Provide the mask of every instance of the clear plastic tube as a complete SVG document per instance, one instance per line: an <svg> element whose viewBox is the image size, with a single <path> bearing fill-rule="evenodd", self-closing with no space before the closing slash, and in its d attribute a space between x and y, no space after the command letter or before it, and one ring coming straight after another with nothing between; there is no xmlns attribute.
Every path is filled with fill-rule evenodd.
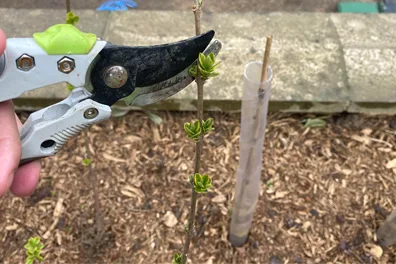
<svg viewBox="0 0 396 264"><path fill-rule="evenodd" d="M267 118L268 108L271 91L272 75L272 71L270 67L267 70L267 81L261 82L262 62L251 62L245 66L241 116L240 151L239 168L238 166L237 177L236 191L230 231L230 242L235 246L241 246L246 242L250 230L253 217L261 186L260 180L262 165L262 154Z"/></svg>

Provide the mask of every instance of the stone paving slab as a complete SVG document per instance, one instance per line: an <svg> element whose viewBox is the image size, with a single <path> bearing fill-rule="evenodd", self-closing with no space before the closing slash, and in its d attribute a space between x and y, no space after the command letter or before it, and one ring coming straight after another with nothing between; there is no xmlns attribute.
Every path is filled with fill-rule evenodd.
<svg viewBox="0 0 396 264"><path fill-rule="evenodd" d="M270 110L296 112L338 112L345 111L358 112L393 113L396 106L395 84L396 80L396 42L392 41L391 34L395 29L396 15L378 14L374 16L345 14L307 13L298 14L282 13L259 14L255 13L205 13L202 19L203 31L214 29L217 37L224 45L219 57L223 62L219 70L222 75L208 82L205 93L205 104L208 110L239 111L244 67L250 61L262 59L266 36L270 35L274 36L271 63L274 73L273 89L270 106ZM78 14L82 18L78 26L84 31L94 32L100 37L116 44L131 45L152 45L173 42L194 36L194 26L193 15L189 12L167 11L148 11L136 10L132 12L100 13L90 10L79 10ZM35 32L44 30L49 26L64 21L64 12L57 10L16 10L0 9L0 17L6 18L0 25L6 32L8 36L28 36ZM28 93L15 102L22 109L34 105L44 105L54 101L63 99L67 94L64 85L56 85ZM155 109L186 110L195 110L195 83L183 91L165 101L149 106ZM392 32L377 32L381 25ZM22 12L24 17L17 23L13 17L21 17Z"/></svg>
<svg viewBox="0 0 396 264"><path fill-rule="evenodd" d="M369 49L347 48L345 50L345 60L348 71L348 77L350 88L350 99L352 102L365 103L373 103L377 102L382 103L396 103L396 49Z"/></svg>
<svg viewBox="0 0 396 264"><path fill-rule="evenodd" d="M272 100L276 101L295 102L316 101L321 102L347 101L347 92L342 69L342 54L335 29L332 25L329 16L312 14L302 22L301 15L294 15L270 14L266 16L252 13L247 14L216 14L204 15L202 23L204 31L212 29L217 33L215 37L221 41L224 47L219 57L222 63L219 69L221 75L207 84L205 99L210 100L234 100L242 97L243 74L245 65L250 61L262 60L266 36L273 35L273 44L271 65L274 73ZM171 18L178 17L180 21L191 21L191 13L169 12L157 12L144 11L112 14L106 33L106 39L118 43L128 45L150 45L174 41L184 38L190 37L195 28L188 23L183 23ZM194 84L182 92L173 97L173 99L196 99ZM130 21L139 21L139 17L145 17L146 20L139 23L134 22L130 28Z"/></svg>
<svg viewBox="0 0 396 264"><path fill-rule="evenodd" d="M33 33L45 31L49 27L56 24L65 23L66 18L66 14L64 10L54 9L4 9L0 9L0 26L6 34L8 38L15 37L32 37ZM80 20L77 26L83 31L94 33L99 37L103 37L104 31L110 14L106 12L97 12L93 10L79 10L78 13Z"/></svg>
<svg viewBox="0 0 396 264"><path fill-rule="evenodd" d="M341 14L337 13L330 15L332 21L337 29L340 39L342 45L346 48L396 48L396 43L395 39L396 33L396 14L364 14L366 15L358 14Z"/></svg>
<svg viewBox="0 0 396 264"><path fill-rule="evenodd" d="M385 14L377 15L369 14L365 15L349 14L332 14L331 18L337 29L344 52L345 61L347 72L348 83L350 90L351 109L358 111L360 107L365 111L371 112L375 111L376 106L390 104L395 104L396 100L396 43L395 39L396 33L396 15L392 14ZM391 107L386 110L390 112L394 111L394 107Z"/></svg>

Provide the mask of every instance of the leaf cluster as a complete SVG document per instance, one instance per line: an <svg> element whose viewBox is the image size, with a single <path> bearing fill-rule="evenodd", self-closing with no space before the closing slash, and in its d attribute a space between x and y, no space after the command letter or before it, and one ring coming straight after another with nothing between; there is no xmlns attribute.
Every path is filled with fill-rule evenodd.
<svg viewBox="0 0 396 264"><path fill-rule="evenodd" d="M72 12L68 12L66 16L66 24L76 25L79 21L79 16L76 15Z"/></svg>
<svg viewBox="0 0 396 264"><path fill-rule="evenodd" d="M207 175L206 174L202 175L198 173L197 173L193 176L192 174L190 177L190 182L193 184L195 192L198 193L207 193L208 191L212 186L212 179Z"/></svg>
<svg viewBox="0 0 396 264"><path fill-rule="evenodd" d="M182 254L175 253L173 259L172 264L180 264L182 260Z"/></svg>
<svg viewBox="0 0 396 264"><path fill-rule="evenodd" d="M206 121L202 119L202 128L204 129L201 129L201 125L199 121L197 120L191 123L187 122L184 125L184 129L186 133L188 138L194 141L199 141L200 137L203 130L204 135L209 133L211 131L215 129L213 127L214 123L214 119L209 117Z"/></svg>
<svg viewBox="0 0 396 264"><path fill-rule="evenodd" d="M40 238L38 237L33 237L28 240L27 244L23 245L26 250L27 257L26 262L26 264L33 264L35 260L40 261L44 260L43 259L43 257L41 255L41 251L44 247L44 243L40 243Z"/></svg>
<svg viewBox="0 0 396 264"><path fill-rule="evenodd" d="M197 67L199 70L199 72L203 80L206 80L210 78L218 76L219 74L216 70L217 66L222 62L216 62L216 60L215 56L213 52L206 56L202 53L199 54L199 61L198 65L195 65L190 68L189 73L192 76L196 78L197 76Z"/></svg>

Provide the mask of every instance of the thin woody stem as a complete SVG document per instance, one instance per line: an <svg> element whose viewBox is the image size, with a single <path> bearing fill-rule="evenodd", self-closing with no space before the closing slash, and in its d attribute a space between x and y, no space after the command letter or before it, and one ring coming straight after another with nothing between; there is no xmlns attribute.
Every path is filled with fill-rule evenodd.
<svg viewBox="0 0 396 264"><path fill-rule="evenodd" d="M97 188L97 180L96 175L93 169L93 165L91 163L89 166L88 164L89 172L89 178L90 180L94 198L95 215L96 235L95 239L97 243L101 240L103 233L103 224L99 196L99 192ZM89 140L90 142L88 131L87 131L85 140L86 146L85 144L86 150L86 158L91 158L91 153L89 145Z"/></svg>
<svg viewBox="0 0 396 264"><path fill-rule="evenodd" d="M71 12L71 7L70 0L66 0L66 9L67 13Z"/></svg>
<svg viewBox="0 0 396 264"><path fill-rule="evenodd" d="M197 204L197 194L192 185L191 192L191 204L189 216L187 232L183 251L182 260L182 264L186 263L192 237L193 237L195 216ZM202 124L203 116L203 90L204 82L201 77L198 66L197 64L197 76L196 80L198 93L197 105L197 109L198 119L199 120L201 129L203 128ZM200 140L196 144L196 150L194 171L194 175L200 171L201 163L201 157L203 145L204 135L203 130L201 132ZM195 21L195 25L196 35L201 35L201 27L200 23L201 13L202 12L197 0L197 3L194 5L193 9Z"/></svg>

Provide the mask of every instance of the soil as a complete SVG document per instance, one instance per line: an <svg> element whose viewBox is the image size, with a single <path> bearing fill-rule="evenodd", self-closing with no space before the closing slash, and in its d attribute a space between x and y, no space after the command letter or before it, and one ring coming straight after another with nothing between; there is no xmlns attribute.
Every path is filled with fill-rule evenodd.
<svg viewBox="0 0 396 264"><path fill-rule="evenodd" d="M217 0L215 1L206 1L209 3L205 6L204 11L209 12L247 12L251 11L256 12L326 12L337 12L337 3L344 1L336 0L232 0ZM193 1L189 0L168 0L164 1L152 0L134 0L138 5L138 9L145 10L181 10L186 11L191 10L191 8ZM0 8L46 8L65 9L65 0L20 0L16 1L12 0L0 0ZM78 0L71 0L71 5L72 9L95 9L105 0L86 0L82 1ZM349 0L349 2L379 2L376 0Z"/></svg>
<svg viewBox="0 0 396 264"><path fill-rule="evenodd" d="M227 240L230 217L234 196L235 178L239 155L240 114L211 113L216 120L215 131L206 137L202 171L212 175L214 186L209 194L199 196L196 226L190 257L192 263L273 263L396 263L396 247L385 248L381 259L376 259L369 249L376 243L375 232L379 225L396 205L396 169L386 168L388 161L396 158L396 117L371 117L341 114L325 118L328 123L325 128L305 128L301 121L310 116L270 113L264 149L264 165L262 170L261 193L248 242L243 247L233 248ZM182 250L185 224L188 216L190 190L187 177L192 173L194 144L184 137L183 123L194 119L194 113L159 112L164 123L156 125L144 112L133 112L123 117L115 118L94 126L69 141L58 155L43 160L42 176L37 191L30 197L22 199L9 195L0 201L0 263L24 263L25 254L23 246L30 237L39 235L45 245L43 254L47 263L171 263L172 255ZM100 214L96 215L93 188L94 181L99 192ZM82 162L87 153L87 141L92 162L92 172Z"/></svg>

